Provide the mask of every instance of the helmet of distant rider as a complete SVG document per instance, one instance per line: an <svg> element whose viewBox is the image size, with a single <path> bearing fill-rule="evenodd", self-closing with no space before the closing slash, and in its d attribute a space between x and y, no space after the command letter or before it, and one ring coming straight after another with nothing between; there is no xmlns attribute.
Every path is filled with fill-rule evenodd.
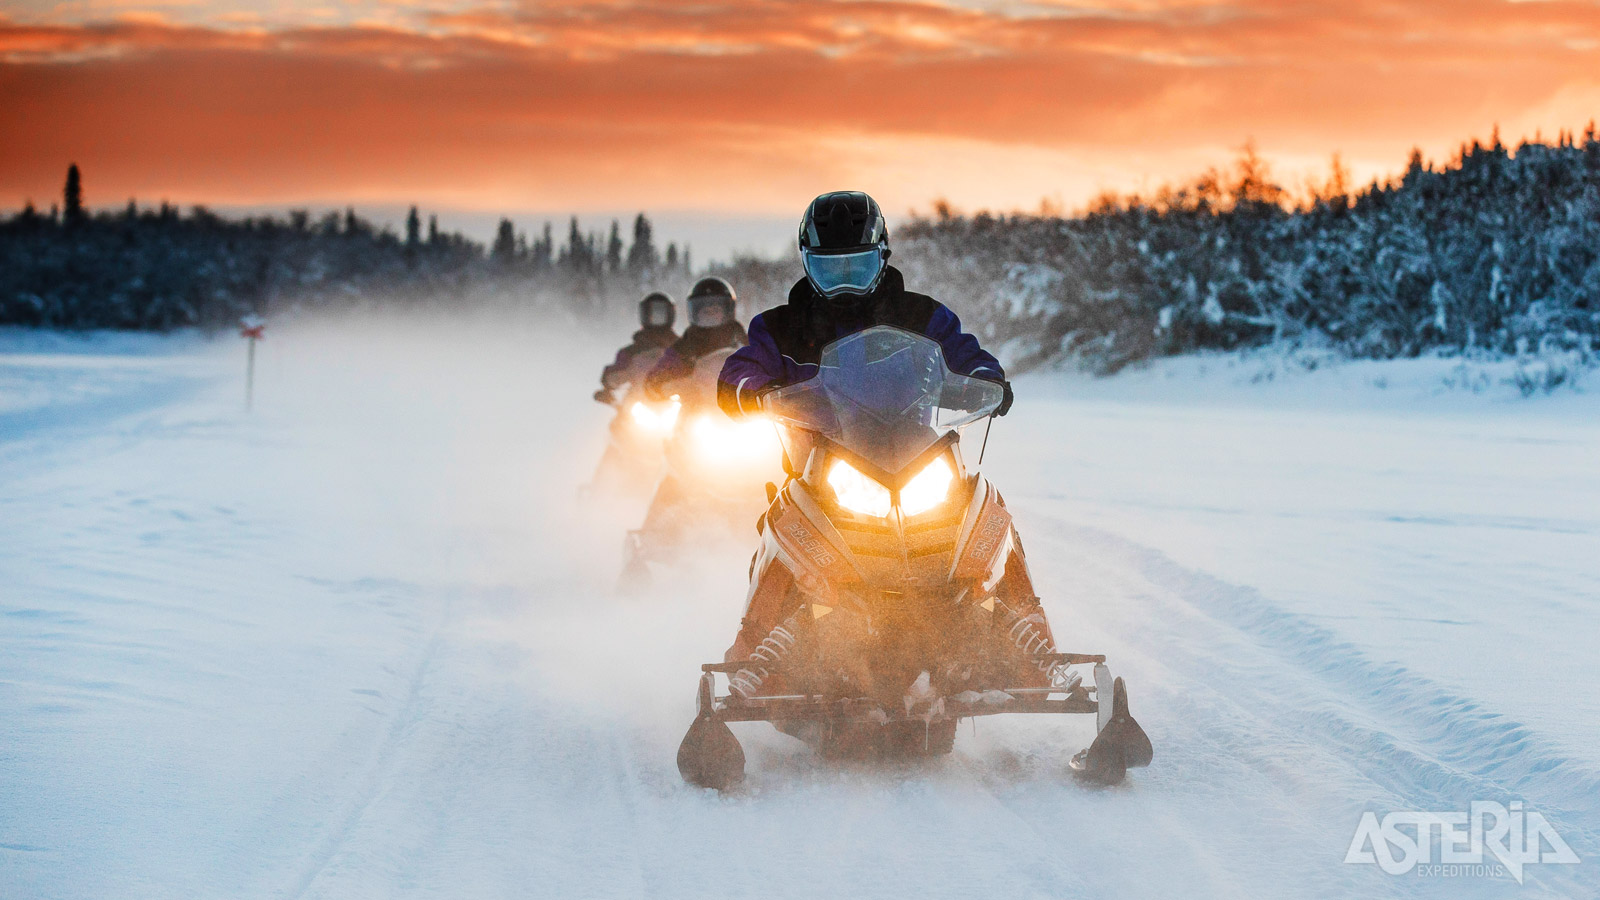
<svg viewBox="0 0 1600 900"><path fill-rule="evenodd" d="M675 321L675 307L673 301L667 294L660 292L652 292L642 299L639 306L640 325L647 328L671 327Z"/></svg>
<svg viewBox="0 0 1600 900"><path fill-rule="evenodd" d="M863 191L841 191L822 194L810 203L799 225L798 243L807 278L818 293L841 306L848 306L875 291L884 276L890 255L886 222L877 202Z"/></svg>
<svg viewBox="0 0 1600 900"><path fill-rule="evenodd" d="M687 303L691 325L702 328L713 328L735 321L736 315L736 293L730 284L720 277L705 277L695 283L687 299Z"/></svg>

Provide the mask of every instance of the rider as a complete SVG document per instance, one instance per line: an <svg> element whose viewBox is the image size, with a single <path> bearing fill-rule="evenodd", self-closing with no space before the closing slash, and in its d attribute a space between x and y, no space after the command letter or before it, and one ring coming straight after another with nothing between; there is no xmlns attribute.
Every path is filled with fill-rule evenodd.
<svg viewBox="0 0 1600 900"><path fill-rule="evenodd" d="M806 275L791 288L786 305L761 312L750 321L749 346L730 356L721 373L718 386L718 404L733 418L760 410L760 397L773 389L806 380L816 373L822 348L840 338L876 325L893 325L931 337L941 345L946 365L956 373L992 380L1004 386L1005 399L996 414L1003 415L1011 408L1012 392L1000 363L964 331L955 313L928 295L907 291L901 271L887 264L890 254L886 224L878 204L864 192L847 191L822 194L811 202L800 224L798 242Z"/></svg>
<svg viewBox="0 0 1600 900"><path fill-rule="evenodd" d="M643 381L646 398L660 402L677 395L686 409L709 408L716 400L710 377L701 382L696 376L697 363L720 350L734 350L746 346L747 334L735 317L736 293L726 280L711 276L697 281L687 299L690 322L682 337L669 347ZM623 578L630 591L649 577L643 562L681 539L684 526L683 510L702 494L695 485L681 480L670 465L660 481L641 527L632 533ZM681 431L684 419L680 418L678 427ZM708 367L703 375L708 376L712 370Z"/></svg>
<svg viewBox="0 0 1600 900"><path fill-rule="evenodd" d="M614 361L604 369L601 375L602 388L593 395L597 402L614 405L618 402L614 392L640 382L649 372L643 367L651 360L652 352L670 347L679 338L673 328L676 307L670 297L663 292L652 292L644 297L639 305L640 329L633 334L631 343L619 350Z"/></svg>
<svg viewBox="0 0 1600 900"><path fill-rule="evenodd" d="M1004 387L1004 399L994 414L1005 415L1013 401L1012 389L999 362L962 329L956 314L929 296L907 291L901 272L886 264L890 254L885 220L877 203L863 192L833 192L816 197L807 209L799 226L799 248L806 275L791 288L787 304L756 315L749 324L750 346L734 353L725 363L718 381L718 404L733 418L760 412L763 394L816 375L823 347L839 338L879 325L899 326L939 342L947 366L955 373L991 380ZM1011 609L1021 611L1049 634L1017 539L996 591ZM727 660L743 660L776 623L782 611L765 599L766 592L752 591L752 601Z"/></svg>
<svg viewBox="0 0 1600 900"><path fill-rule="evenodd" d="M692 374L696 363L702 356L720 349L745 347L748 342L746 331L736 318L736 294L731 285L721 277L707 277L699 280L693 287L687 299L690 321L681 338L671 345L647 376L645 383L646 395L655 400L664 400L674 392L670 384Z"/></svg>

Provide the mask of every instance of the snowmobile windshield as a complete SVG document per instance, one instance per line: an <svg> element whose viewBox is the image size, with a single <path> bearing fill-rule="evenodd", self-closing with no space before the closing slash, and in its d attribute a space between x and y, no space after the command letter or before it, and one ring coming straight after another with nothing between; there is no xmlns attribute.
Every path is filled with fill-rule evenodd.
<svg viewBox="0 0 1600 900"><path fill-rule="evenodd" d="M819 372L810 379L775 391L767 400L766 409L781 424L821 434L888 473L898 473L949 432L993 413L1003 401L1004 391L999 383L953 373L946 365L939 344L928 337L891 326L876 326L837 340L822 349Z"/></svg>

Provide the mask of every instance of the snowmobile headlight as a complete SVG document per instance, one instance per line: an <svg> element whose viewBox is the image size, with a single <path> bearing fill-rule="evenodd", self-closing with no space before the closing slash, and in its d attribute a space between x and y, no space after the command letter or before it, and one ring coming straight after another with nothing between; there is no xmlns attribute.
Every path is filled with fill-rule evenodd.
<svg viewBox="0 0 1600 900"><path fill-rule="evenodd" d="M676 421L681 404L675 396L658 409L640 401L633 403L629 411L633 422L642 429L659 434L665 434L671 431Z"/></svg>
<svg viewBox="0 0 1600 900"><path fill-rule="evenodd" d="M926 466L900 490L900 506L904 515L911 516L930 510L943 503L949 494L955 476L947 459L941 455Z"/></svg>
<svg viewBox="0 0 1600 900"><path fill-rule="evenodd" d="M891 507L891 496L889 491L878 482L861 473L842 459L835 459L828 472L827 481L840 505L853 512L880 517L887 517Z"/></svg>
<svg viewBox="0 0 1600 900"><path fill-rule="evenodd" d="M697 418L689 428L698 456L707 461L720 465L762 463L776 457L778 448L777 438L770 420L760 416L752 416L733 421L721 416L708 415Z"/></svg>

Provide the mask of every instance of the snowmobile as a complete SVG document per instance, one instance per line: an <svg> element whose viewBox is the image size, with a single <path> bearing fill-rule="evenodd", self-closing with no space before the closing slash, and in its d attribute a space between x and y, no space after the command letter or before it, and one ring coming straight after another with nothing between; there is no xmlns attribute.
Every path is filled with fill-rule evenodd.
<svg viewBox="0 0 1600 900"><path fill-rule="evenodd" d="M619 496L639 496L650 490L660 478L666 440L671 435L681 410L677 400L652 401L645 396L641 384L630 384L625 394L613 404L617 412L610 423L607 446L586 491L600 491Z"/></svg>
<svg viewBox="0 0 1600 900"><path fill-rule="evenodd" d="M682 405L665 448L666 470L640 528L628 532L624 548L624 565L618 588L624 593L637 593L651 582L651 565L669 561L689 535L699 544L718 535L746 534L766 506L762 487L780 468L780 446L771 422L758 417L735 422L716 406L716 377L732 348L711 352L697 360L692 374L672 384L674 401Z"/></svg>
<svg viewBox="0 0 1600 900"><path fill-rule="evenodd" d="M1056 645L1027 575L1019 540L1002 497L985 478L966 469L959 449L962 429L992 415L1004 400L1001 384L950 372L937 343L917 333L878 325L825 346L815 377L768 393L763 408L780 427L788 478L783 488L768 484L769 507L762 517L744 628L724 661L701 666L696 717L677 751L679 771L688 783L723 790L743 780L745 756L728 723L766 721L828 757L921 756L948 753L963 718L1009 713L1095 715L1098 735L1069 764L1076 776L1098 783L1120 783L1127 769L1151 763L1152 743L1129 713L1126 685L1111 675L1103 655L1062 652Z"/></svg>

